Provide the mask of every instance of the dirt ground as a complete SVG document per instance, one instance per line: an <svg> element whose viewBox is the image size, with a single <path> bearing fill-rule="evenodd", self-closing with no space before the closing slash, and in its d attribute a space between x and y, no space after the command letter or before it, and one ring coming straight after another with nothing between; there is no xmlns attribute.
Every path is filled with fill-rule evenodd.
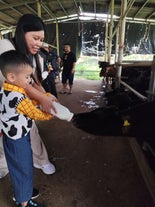
<svg viewBox="0 0 155 207"><path fill-rule="evenodd" d="M50 160L53 162L56 167L56 173L50 176L46 175L39 169L35 169L35 187L39 189L41 194L37 201L44 203L48 207L154 207L153 199L145 183L131 147L129 140L131 138L119 137L112 137L96 136L85 132L77 128L72 124L55 118L51 121L39 122L37 124L42 138L47 148ZM101 98L101 81L75 80L73 94L59 94L58 98L61 103L69 108L72 112L76 113L88 111L92 110L98 104L102 104ZM11 200L12 196L12 189L9 176L8 174L6 177L0 180L0 207L8 207L15 206ZM61 85L58 81L57 86L58 93L61 89Z"/></svg>

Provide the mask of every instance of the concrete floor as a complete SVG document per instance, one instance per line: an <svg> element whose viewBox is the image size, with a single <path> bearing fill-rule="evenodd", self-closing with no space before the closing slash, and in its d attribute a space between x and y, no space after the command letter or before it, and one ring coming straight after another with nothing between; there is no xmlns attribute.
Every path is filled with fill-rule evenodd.
<svg viewBox="0 0 155 207"><path fill-rule="evenodd" d="M41 194L37 201L44 203L48 207L154 207L153 199L145 183L130 144L130 140L135 138L115 137L107 137L91 135L78 129L71 123L70 123L56 119L37 123L41 136L47 148L50 160L55 164L57 170L55 174L50 176L43 174L41 170L35 169L35 187L39 189ZM72 95L63 94L58 96L60 102L69 108L73 113L83 112L92 110L89 104L96 100L96 103L100 102L99 96L101 88L101 81L94 81L76 80L74 86L74 90ZM12 191L9 175L6 176L6 177L0 180L0 207L9 207L14 206L13 202L11 201ZM61 84L57 82L57 88L59 92L61 88Z"/></svg>

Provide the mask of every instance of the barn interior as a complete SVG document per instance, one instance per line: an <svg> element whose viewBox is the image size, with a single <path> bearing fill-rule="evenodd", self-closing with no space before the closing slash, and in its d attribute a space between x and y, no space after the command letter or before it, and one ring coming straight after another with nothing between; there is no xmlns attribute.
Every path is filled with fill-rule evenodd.
<svg viewBox="0 0 155 207"><path fill-rule="evenodd" d="M70 42L72 46L72 50L79 59L84 56L95 57L99 60L97 66L100 70L98 80L75 80L75 92L70 97L61 95L58 95L59 101L77 114L76 123L71 124L56 119L49 122L38 122L37 124L48 151L50 159L56 166L57 170L54 176L49 176L45 175L39 170L35 168L35 185L40 190L41 196L37 199L43 202L47 206L60 207L64 206L71 207L100 207L104 206L109 207L117 206L128 207L138 206L151 207L155 207L155 160L154 121L155 67L155 61L154 57L155 49L154 33L155 23L155 2L152 0L51 0L30 0L20 1L6 0L0 2L0 39L13 37L17 21L23 14L30 13L36 14L40 16L46 24L47 34L45 42L54 47L59 55L61 56L63 52L62 47L64 43ZM0 180L0 198L1 206L5 207L9 207L14 205L11 199L12 193L12 189L9 175ZM85 106L82 105L93 100L97 104L93 107ZM61 90L61 80L57 84L57 91ZM131 126L124 126L128 121ZM108 113L108 118L104 115ZM122 129L122 119L124 124ZM93 91L95 91L95 97Z"/></svg>

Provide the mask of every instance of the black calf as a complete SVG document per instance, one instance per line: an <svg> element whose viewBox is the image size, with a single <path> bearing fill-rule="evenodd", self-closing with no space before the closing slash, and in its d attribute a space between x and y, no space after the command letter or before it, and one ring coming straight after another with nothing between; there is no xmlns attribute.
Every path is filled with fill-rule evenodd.
<svg viewBox="0 0 155 207"><path fill-rule="evenodd" d="M102 108L98 108L92 111L93 112L82 113L76 114L74 117L73 122L75 126L89 133L97 135L110 136L119 136L124 135L131 136L135 137L140 140L146 140L150 142L155 148L155 138L154 140L155 134L155 102L145 102L124 110L119 110L118 108L111 106Z"/></svg>
<svg viewBox="0 0 155 207"><path fill-rule="evenodd" d="M118 136L122 135L123 120L118 111L115 107L106 107L104 108L98 108L94 110L91 112L84 113L80 113L75 115L74 116L73 122L75 126L89 133L97 135Z"/></svg>

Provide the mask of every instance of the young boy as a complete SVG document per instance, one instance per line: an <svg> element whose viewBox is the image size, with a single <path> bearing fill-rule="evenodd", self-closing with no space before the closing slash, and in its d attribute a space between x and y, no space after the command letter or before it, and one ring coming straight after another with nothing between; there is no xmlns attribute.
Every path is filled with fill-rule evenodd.
<svg viewBox="0 0 155 207"><path fill-rule="evenodd" d="M14 191L15 197L19 207L44 207L44 205L38 203L31 200L32 193L33 189L33 163L31 147L30 140L30 131L32 124L33 120L48 120L52 118L52 115L42 111L32 104L32 101L28 97L24 89L26 88L27 84L29 84L31 80L32 68L27 57L20 54L15 50L11 50L2 54L0 57L0 68L2 73L5 78L5 81L0 91L0 119L2 127L3 139L3 144L6 158Z"/></svg>

